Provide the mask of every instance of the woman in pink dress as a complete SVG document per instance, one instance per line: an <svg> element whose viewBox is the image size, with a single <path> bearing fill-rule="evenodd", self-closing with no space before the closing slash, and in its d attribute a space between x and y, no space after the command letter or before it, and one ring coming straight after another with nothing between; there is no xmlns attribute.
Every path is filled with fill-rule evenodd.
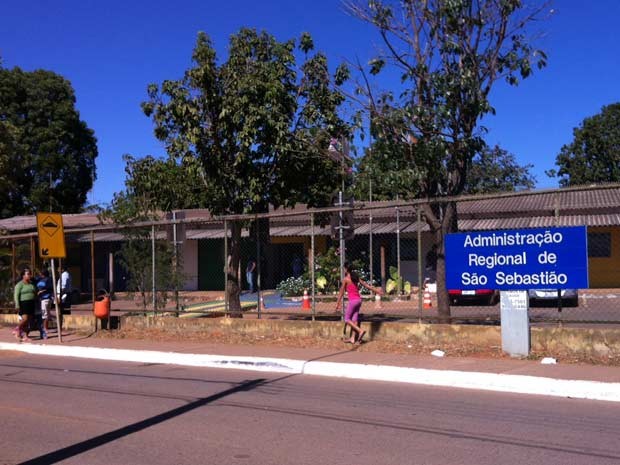
<svg viewBox="0 0 620 465"><path fill-rule="evenodd" d="M366 331L362 330L359 325L359 315L362 302L358 287L360 285L379 295L383 294L382 289L371 286L360 278L358 274L347 264L345 267L345 277L342 283L336 304L336 311L340 310L345 291L348 293L348 305L345 314L345 324L351 327L353 331L351 338L345 342L361 344Z"/></svg>

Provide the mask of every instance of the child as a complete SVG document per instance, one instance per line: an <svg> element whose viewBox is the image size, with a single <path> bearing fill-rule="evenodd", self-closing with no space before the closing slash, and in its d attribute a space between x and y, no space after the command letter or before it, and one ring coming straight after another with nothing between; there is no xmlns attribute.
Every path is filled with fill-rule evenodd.
<svg viewBox="0 0 620 465"><path fill-rule="evenodd" d="M47 339L48 337L47 330L48 332L48 321L51 309L53 287L52 289L52 281L49 275L49 271L44 268L40 274L40 278L37 283L38 296L40 303L40 311L42 320L42 324L40 328L41 339Z"/></svg>
<svg viewBox="0 0 620 465"><path fill-rule="evenodd" d="M358 274L352 269L350 265L345 264L345 277L341 286L336 305L336 312L340 309L342 299L346 290L349 302L345 314L345 324L350 326L354 332L351 337L351 339L345 342L352 343L361 344L363 338L366 332L359 327L359 314L362 303L358 288L358 284L379 295L383 294L382 289L371 286L359 278Z"/></svg>

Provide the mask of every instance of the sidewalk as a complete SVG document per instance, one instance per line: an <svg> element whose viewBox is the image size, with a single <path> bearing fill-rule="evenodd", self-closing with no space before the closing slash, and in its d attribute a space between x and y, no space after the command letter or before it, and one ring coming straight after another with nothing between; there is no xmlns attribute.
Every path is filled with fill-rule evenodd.
<svg viewBox="0 0 620 465"><path fill-rule="evenodd" d="M16 351L36 354L134 362L237 369L338 377L367 380L394 382L528 394L544 395L620 402L620 369L616 367L585 365L544 365L532 360L441 357L389 354L356 351L355 347L343 345L342 351L319 349L247 345L235 345L194 342L176 342L113 338L107 338L71 333L65 334L61 345L55 335L46 341L34 340L30 343L19 343L11 333L11 328L3 327L0 331L0 351Z"/></svg>

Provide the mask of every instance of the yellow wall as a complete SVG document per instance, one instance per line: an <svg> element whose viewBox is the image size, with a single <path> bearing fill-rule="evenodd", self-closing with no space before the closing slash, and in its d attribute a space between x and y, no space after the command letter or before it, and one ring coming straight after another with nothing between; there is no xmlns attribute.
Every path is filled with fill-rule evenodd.
<svg viewBox="0 0 620 465"><path fill-rule="evenodd" d="M620 287L620 227L588 227L588 231L594 233L611 233L611 256L602 258L596 257L589 258L589 280L590 288L616 288Z"/></svg>

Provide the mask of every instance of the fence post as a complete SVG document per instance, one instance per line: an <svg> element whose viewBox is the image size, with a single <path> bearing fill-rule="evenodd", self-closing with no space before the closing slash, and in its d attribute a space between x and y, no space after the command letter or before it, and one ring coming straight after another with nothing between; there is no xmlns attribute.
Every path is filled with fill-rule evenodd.
<svg viewBox="0 0 620 465"><path fill-rule="evenodd" d="M96 280L95 271L95 251L94 230L91 230L90 239L91 264L91 282L92 280L91 289L91 295L93 303L93 311L94 309L94 304L96 295L95 284L95 278Z"/></svg>
<svg viewBox="0 0 620 465"><path fill-rule="evenodd" d="M345 248L345 244L343 228L343 215L344 213L342 209L343 203L343 189L339 193L339 202L338 204L340 209L339 212L339 244L340 266L340 284L344 281ZM345 300L343 297L342 301L341 312L341 320L344 321L345 315ZM343 182L344 185L344 179Z"/></svg>
<svg viewBox="0 0 620 465"><path fill-rule="evenodd" d="M174 287L175 305L175 309L178 313L180 307L179 304L178 274L178 251L177 224L176 211L172 211L172 217L174 222L173 225L173 259Z"/></svg>
<svg viewBox="0 0 620 465"><path fill-rule="evenodd" d="M372 207L369 211L369 274L370 284L374 286L373 279L373 264L374 266L373 259L373 224ZM369 179L369 200L372 205L372 181L373 180Z"/></svg>
<svg viewBox="0 0 620 465"><path fill-rule="evenodd" d="M114 294L114 254L113 252L109 252L108 256L109 278L109 289L111 298Z"/></svg>
<svg viewBox="0 0 620 465"><path fill-rule="evenodd" d="M400 218L399 209L397 205L396 210L396 222L397 256L397 272L398 276L397 285L397 300L399 300L402 293L402 287L401 264L401 258L400 235ZM397 193L396 198L398 202L399 196Z"/></svg>
<svg viewBox="0 0 620 465"><path fill-rule="evenodd" d="M11 280L10 284L12 287L15 283L16 279L16 250L15 241L11 239Z"/></svg>
<svg viewBox="0 0 620 465"><path fill-rule="evenodd" d="M94 314L95 306L95 300L96 296L95 292L95 257L94 253L95 249L94 240L94 230L91 230L90 239L90 247L91 269L91 287L92 309L94 318L95 326L95 331L97 331L97 318Z"/></svg>
<svg viewBox="0 0 620 465"><path fill-rule="evenodd" d="M315 246L314 223L314 214L315 213L311 212L311 249L310 262L309 264L311 272L310 274L311 282L311 295L312 317L312 321L315 321L315 315L316 311L315 304L315 259L314 261L315 253Z"/></svg>
<svg viewBox="0 0 620 465"><path fill-rule="evenodd" d="M381 277L381 286L384 291L385 291L386 278L386 269L385 244L381 244L380 249L380 255Z"/></svg>
<svg viewBox="0 0 620 465"><path fill-rule="evenodd" d="M157 308L156 299L156 282L155 277L156 273L155 256L155 224L153 223L151 227L151 238L152 260L152 300L154 316L156 315Z"/></svg>
<svg viewBox="0 0 620 465"><path fill-rule="evenodd" d="M224 287L225 309L225 315L228 316L229 312L228 283L229 260L228 259L228 225L227 220L224 220Z"/></svg>
<svg viewBox="0 0 620 465"><path fill-rule="evenodd" d="M560 201L559 194L557 191L554 197L554 226L557 227L559 226L560 214ZM557 307L558 315L558 327L561 328L563 327L562 316L562 306L561 293L561 289L557 289L557 295L558 309ZM529 312L529 305L528 310Z"/></svg>
<svg viewBox="0 0 620 465"><path fill-rule="evenodd" d="M418 270L418 323L421 324L422 320L423 296L422 291L423 281L422 250L422 234L421 213L421 209L419 207L416 209L417 243L417 248Z"/></svg>
<svg viewBox="0 0 620 465"><path fill-rule="evenodd" d="M31 260L30 267L33 271L33 273L36 266L35 261L36 261L35 246L35 240L34 236L30 236L30 251L31 255L30 260Z"/></svg>
<svg viewBox="0 0 620 465"><path fill-rule="evenodd" d="M258 218L255 218L256 232L256 257L257 285L257 299L258 319L261 319L261 265L260 266L261 261L260 234L260 222Z"/></svg>

